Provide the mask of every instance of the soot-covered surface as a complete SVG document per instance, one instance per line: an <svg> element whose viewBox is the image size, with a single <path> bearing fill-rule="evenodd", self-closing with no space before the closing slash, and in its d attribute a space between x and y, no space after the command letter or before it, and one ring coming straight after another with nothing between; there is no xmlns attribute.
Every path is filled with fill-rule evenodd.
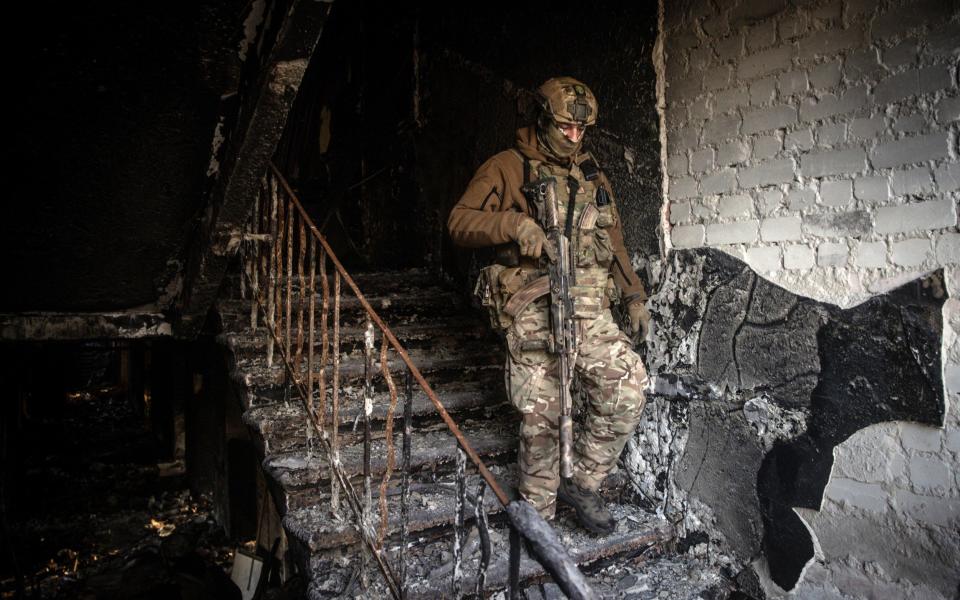
<svg viewBox="0 0 960 600"><path fill-rule="evenodd" d="M615 2L595 7L573 2L553 2L549 6L497 1L471 5L439 4L426 8L371 2L335 3L315 56L306 75L279 153L279 161L315 220L348 265L373 269L442 266L455 273L458 264L445 227L450 209L459 198L477 167L493 154L514 146L515 130L533 122L533 92L547 77L573 75L590 85L600 101L598 124L587 134L587 144L611 178L623 215L627 247L644 256L656 253L660 186L658 118L655 108L655 76L651 55L656 36L656 4Z"/></svg>
<svg viewBox="0 0 960 600"><path fill-rule="evenodd" d="M941 374L941 312L945 296L939 271L847 310L794 295L760 278L744 263L713 249L676 251L662 276L662 287L653 301L658 314L653 346L661 363L653 365L657 373L679 375L710 393L678 394L672 401L689 403L689 433L684 453L676 468L676 481L682 490L713 508L717 525L740 556L747 558L765 552L774 581L790 590L813 555L813 540L792 507L819 508L831 472L834 447L860 429L879 422L903 420L939 426L945 411Z"/></svg>
<svg viewBox="0 0 960 600"><path fill-rule="evenodd" d="M155 302L176 271L175 261L187 239L190 219L199 209L220 96L230 89L232 74L239 64L236 52L243 3L203 3L175 6L109 2L92 5L66 5L56 8L23 4L11 9L10 20L24 30L12 54L12 134L6 142L5 162L12 177L11 210L3 220L3 254L11 258L11 282L0 300L0 311L50 310L95 311L132 307Z"/></svg>

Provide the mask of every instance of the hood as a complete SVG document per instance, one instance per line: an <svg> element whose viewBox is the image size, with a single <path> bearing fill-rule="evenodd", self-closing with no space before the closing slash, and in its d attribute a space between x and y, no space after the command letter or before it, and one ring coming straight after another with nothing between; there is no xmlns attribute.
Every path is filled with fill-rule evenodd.
<svg viewBox="0 0 960 600"><path fill-rule="evenodd" d="M582 152L582 146L576 150L574 154L570 157L565 158L554 156L553 153L544 151L538 138L538 129L534 124L517 130L516 135L516 141L517 149L525 156L529 159L557 164L564 166L569 166L571 160L578 163L578 159Z"/></svg>
<svg viewBox="0 0 960 600"><path fill-rule="evenodd" d="M544 162L550 162L550 160L539 148L539 143L537 137L537 131L535 126L528 126L517 130L516 135L516 139L517 149L525 156L529 159Z"/></svg>

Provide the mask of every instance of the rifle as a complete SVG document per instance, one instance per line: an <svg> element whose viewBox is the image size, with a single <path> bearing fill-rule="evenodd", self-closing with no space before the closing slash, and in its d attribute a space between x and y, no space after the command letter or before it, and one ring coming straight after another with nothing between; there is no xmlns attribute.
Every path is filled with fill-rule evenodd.
<svg viewBox="0 0 960 600"><path fill-rule="evenodd" d="M572 477L572 455L573 435L571 411L571 388L577 344L576 323L573 317L573 303L570 293L570 276L571 270L570 243L561 226L555 178L543 178L525 185L524 190L533 201L548 240L547 246L550 299L550 334L547 350L557 357L559 386L560 414L559 423L560 459L560 475L565 478Z"/></svg>

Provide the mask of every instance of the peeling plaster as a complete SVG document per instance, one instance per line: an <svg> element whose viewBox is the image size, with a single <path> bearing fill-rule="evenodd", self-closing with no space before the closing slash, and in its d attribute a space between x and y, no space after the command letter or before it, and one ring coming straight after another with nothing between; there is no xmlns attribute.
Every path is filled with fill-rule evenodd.
<svg viewBox="0 0 960 600"><path fill-rule="evenodd" d="M943 297L940 277L934 276L847 311L794 295L765 281L745 266L717 251L675 251L663 264L650 266L659 291L649 301L655 318L648 346L648 365L652 374L649 406L624 463L640 498L665 514L690 514L693 499L710 505L713 519L697 516L697 522L715 524L705 534L712 539L726 539L726 547L743 567L757 555L760 532L782 523L770 517L764 498L782 485L775 482L752 488L773 473L791 471L788 466L766 471L771 455L778 461L815 460L821 445L840 456L834 448L864 423L905 417L935 425L944 417L929 402L937 393L904 404L909 389L920 390L924 379L940 389L940 355L927 346L932 337L925 322L941 329L926 307ZM815 492L830 482L835 461L829 459L820 475L804 466L793 485L802 498L773 500L794 503L788 513L798 529L785 531L773 547L798 547L797 534L806 537L811 552L797 567L797 574L807 573L821 534L800 516L804 507L830 506L829 497ZM862 404L845 386L848 379L853 388L880 384L888 396L882 405ZM905 343L918 346L913 358L903 360L886 354ZM925 366L912 375L895 371L916 362ZM745 481L747 488L725 489L734 483ZM870 362L859 369L851 366L857 360ZM904 342L894 342L897 335L905 335ZM751 506L757 493L762 502Z"/></svg>
<svg viewBox="0 0 960 600"><path fill-rule="evenodd" d="M250 9L243 23L244 36L239 45L238 52L238 56L241 62L246 60L248 51L256 39L259 27L264 21L264 17L267 5L266 0L255 0L250 5Z"/></svg>
<svg viewBox="0 0 960 600"><path fill-rule="evenodd" d="M220 172L219 151L225 139L223 135L223 129L225 121L225 115L220 115L213 134L213 138L211 143L210 160L206 174L207 177L218 177Z"/></svg>

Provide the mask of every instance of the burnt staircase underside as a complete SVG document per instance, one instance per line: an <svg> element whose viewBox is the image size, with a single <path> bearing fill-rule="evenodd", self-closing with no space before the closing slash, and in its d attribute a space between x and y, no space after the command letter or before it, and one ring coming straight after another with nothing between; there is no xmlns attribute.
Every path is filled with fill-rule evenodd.
<svg viewBox="0 0 960 600"><path fill-rule="evenodd" d="M347 520L347 506L341 508L343 519L330 514L330 476L318 444L308 442L306 417L298 399L287 392L281 358L277 354L272 367L266 367L266 328L250 329L250 301L240 298L239 277L229 275L217 306L223 328L219 339L232 351L232 378L243 404L244 418L261 453L266 479L300 567L310 581L310 598L336 597L348 586L360 562L359 536ZM407 350L471 444L505 488L512 490L516 481L517 415L507 402L503 386L503 351L484 320L456 293L437 282L425 271L360 274L356 283ZM411 543L406 554L410 598L451 596L453 525L455 514L455 441L424 394L414 386L408 539ZM339 423L341 462L360 490L362 486L363 454L362 426L357 426L362 412L364 314L358 302L346 292L341 303L341 382ZM574 524L570 512L562 509L555 523L559 535L582 566L627 559L672 540L669 525L635 507L611 502L618 524L615 533L605 537L589 536ZM488 594L506 587L509 531L502 508L488 489L482 507L489 516L492 556L484 589ZM376 376L373 418L376 422L371 464L376 512L379 484L386 467L386 450L382 432L389 396L382 378ZM399 530L401 422L394 426L398 466L388 486L388 563L397 568ZM465 543L464 590L472 590L480 553L475 527ZM524 556L520 577L532 583L546 577L538 562ZM390 596L372 562L368 596ZM405 369L393 353L388 363L402 395ZM608 481L604 492L615 500L624 482L614 475ZM469 475L467 488L472 495L478 489L479 475ZM315 352L319 354L319 333Z"/></svg>

